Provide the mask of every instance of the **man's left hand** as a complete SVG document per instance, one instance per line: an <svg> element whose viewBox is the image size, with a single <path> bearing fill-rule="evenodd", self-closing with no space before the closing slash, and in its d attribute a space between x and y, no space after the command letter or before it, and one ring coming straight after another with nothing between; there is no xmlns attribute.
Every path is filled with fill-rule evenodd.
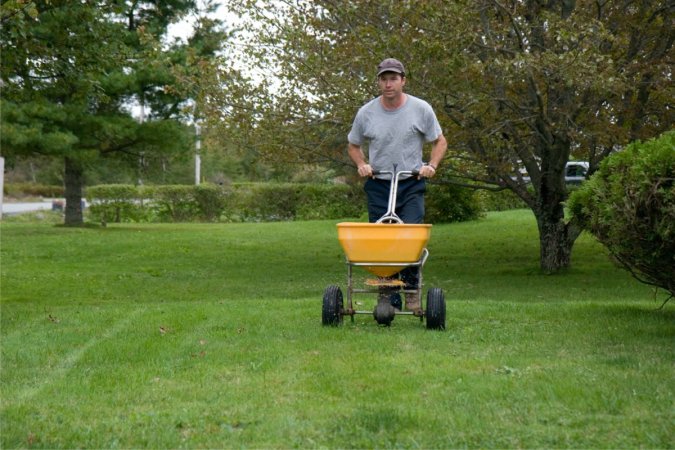
<svg viewBox="0 0 675 450"><path fill-rule="evenodd" d="M422 178L431 178L436 175L436 171L433 166L429 165L423 165L419 170L419 177Z"/></svg>

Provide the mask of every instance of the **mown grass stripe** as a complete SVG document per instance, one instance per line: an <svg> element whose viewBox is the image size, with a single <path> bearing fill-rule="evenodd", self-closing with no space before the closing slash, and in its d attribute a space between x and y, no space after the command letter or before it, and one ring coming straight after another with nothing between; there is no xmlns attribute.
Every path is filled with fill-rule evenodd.
<svg viewBox="0 0 675 450"><path fill-rule="evenodd" d="M71 351L64 356L58 365L43 374L43 377L34 385L26 387L18 391L12 396L3 399L2 410L6 409L17 404L28 402L34 397L39 395L43 390L67 377L68 373L83 357L86 353L96 346L107 340L114 339L116 335L131 325L139 314L142 312L142 308L136 308L130 312L127 316L111 325L106 323L105 332L99 336L92 337L81 346Z"/></svg>

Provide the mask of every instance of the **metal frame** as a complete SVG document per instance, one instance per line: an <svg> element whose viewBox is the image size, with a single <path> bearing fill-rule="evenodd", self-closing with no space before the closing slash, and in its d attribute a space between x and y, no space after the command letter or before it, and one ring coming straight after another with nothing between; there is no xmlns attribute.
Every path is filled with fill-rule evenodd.
<svg viewBox="0 0 675 450"><path fill-rule="evenodd" d="M404 293L417 293L419 299L422 300L422 293L423 279L422 268L429 256L429 251L424 247L421 257L418 261L413 263L407 262L403 263L393 262L352 262L346 259L347 269L347 307L343 309L343 314L351 316L353 321L355 314L373 314L373 310L356 310L353 306L353 295L364 293L380 293L380 287L364 288L354 288L352 267L377 266L399 267L403 268L408 267L419 267L418 289L398 289L391 287L392 291ZM395 315L416 315L423 319L424 313L424 309L417 311L396 311Z"/></svg>

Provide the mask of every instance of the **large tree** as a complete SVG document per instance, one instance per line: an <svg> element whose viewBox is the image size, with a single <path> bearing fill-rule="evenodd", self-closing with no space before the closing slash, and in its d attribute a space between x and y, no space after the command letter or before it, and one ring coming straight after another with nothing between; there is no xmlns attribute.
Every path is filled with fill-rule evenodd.
<svg viewBox="0 0 675 450"><path fill-rule="evenodd" d="M219 45L224 34L217 30L217 23L202 21L190 43L165 42L168 25L197 10L194 0L144 1L111 0L96 2L46 0L42 1L9 1L2 5L1 16L3 32L0 41L2 53L1 77L2 87L2 153L10 160L36 154L63 158L66 203L65 224L72 225L82 224L81 200L87 167L106 157L114 156L142 166L144 162L160 154L183 152L191 149L191 132L183 122L188 94L177 87L176 67L187 67L199 57L207 57L214 54L213 41ZM144 113L140 121L133 116L134 104Z"/></svg>
<svg viewBox="0 0 675 450"><path fill-rule="evenodd" d="M650 137L673 126L672 85L673 1L636 0L468 0L384 1L352 0L230 0L232 4L251 17L248 57L269 70L271 88L257 107L261 117L255 140L262 151L287 158L320 161L344 159L345 137L357 108L376 93L373 73L375 65L385 57L395 56L407 64L409 92L429 100L440 113L440 118L451 147L443 171L447 181L485 189L511 189L532 209L539 227L541 267L546 273L569 267L571 249L580 229L565 219L564 203L569 193L564 181L565 163L572 158L589 160L592 173L604 157L635 139Z"/></svg>

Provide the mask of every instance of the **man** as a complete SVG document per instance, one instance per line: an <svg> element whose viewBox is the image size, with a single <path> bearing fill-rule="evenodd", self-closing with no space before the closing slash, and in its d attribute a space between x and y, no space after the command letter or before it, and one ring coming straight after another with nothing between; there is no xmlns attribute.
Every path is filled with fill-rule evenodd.
<svg viewBox="0 0 675 450"><path fill-rule="evenodd" d="M357 167L359 176L368 177L364 187L368 201L369 222L375 222L387 211L390 181L387 175L373 176L373 171L417 171L419 176L401 180L398 185L396 213L404 223L424 223L424 194L426 186L425 179L433 177L447 149L447 144L433 109L427 102L402 92L406 83L405 68L401 62L391 57L382 61L377 68L377 81L381 95L361 107L354 120L352 128L348 136L348 154ZM401 279L406 283L406 289L418 289L418 269L412 267L401 270ZM406 294L406 310L420 312L420 300L416 294ZM430 160L427 164L423 163L423 144L431 142ZM362 148L368 143L368 161Z"/></svg>

